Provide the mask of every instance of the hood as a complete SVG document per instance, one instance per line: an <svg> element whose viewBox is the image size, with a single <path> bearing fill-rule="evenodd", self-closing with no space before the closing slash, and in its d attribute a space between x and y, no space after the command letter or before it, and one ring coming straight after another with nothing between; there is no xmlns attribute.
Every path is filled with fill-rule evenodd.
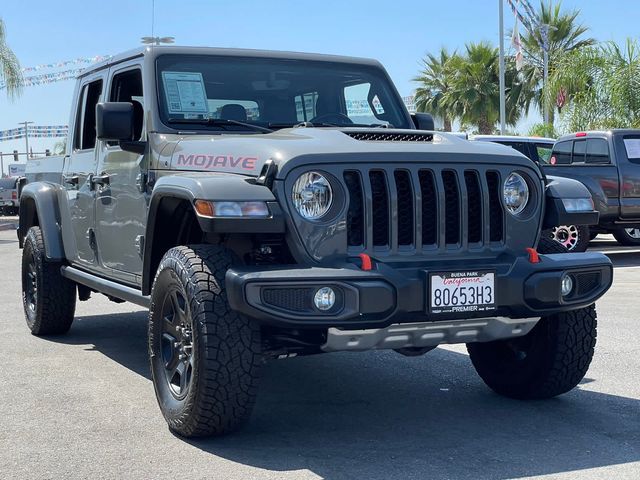
<svg viewBox="0 0 640 480"><path fill-rule="evenodd" d="M444 155L449 159L462 156L469 162L469 156L495 156L498 163L513 161L514 157L527 158L510 149L493 143L470 142L452 135L412 130L345 128L290 128L267 134L162 135L164 142L160 149L159 168L183 171L207 171L237 173L252 176L258 176L267 160L272 159L282 172L284 165L299 157L312 155L330 157L341 155L352 158L356 156L371 159L375 157L388 158L390 154L398 154L404 159L420 157L432 154Z"/></svg>

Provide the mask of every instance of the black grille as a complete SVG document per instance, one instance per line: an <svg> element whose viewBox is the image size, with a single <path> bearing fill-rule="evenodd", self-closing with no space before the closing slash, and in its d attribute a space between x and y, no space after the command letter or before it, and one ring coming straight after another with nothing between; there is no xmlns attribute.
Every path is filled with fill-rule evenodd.
<svg viewBox="0 0 640 480"><path fill-rule="evenodd" d="M397 170L393 173L396 185L397 196L398 232L398 244L404 246L414 244L414 195L409 171L403 170Z"/></svg>
<svg viewBox="0 0 640 480"><path fill-rule="evenodd" d="M504 242L504 211L502 207L500 188L500 176L498 172L480 170L476 168L430 168L409 168L378 167L371 169L346 169L343 174L349 201L347 216L347 238L349 246L367 250L372 248L396 250L401 247L420 249L472 247Z"/></svg>
<svg viewBox="0 0 640 480"><path fill-rule="evenodd" d="M486 176L489 192L489 207L492 212L502 212L502 206L500 190L500 177L498 172L487 172ZM504 224L503 215L499 215L491 215L489 226L490 226L490 241L494 242L501 241L503 237Z"/></svg>
<svg viewBox="0 0 640 480"><path fill-rule="evenodd" d="M424 133L400 133L378 132L362 132L343 132L347 135L357 140L364 141L405 142L431 142L433 139L433 135Z"/></svg>
<svg viewBox="0 0 640 480"><path fill-rule="evenodd" d="M600 285L601 278L600 277L600 272L586 272L576 274L577 280L576 295L579 296L586 295L592 292L596 288Z"/></svg>
<svg viewBox="0 0 640 480"><path fill-rule="evenodd" d="M482 241L482 204L483 198L480 185L479 177L477 172L468 170L464 174L467 195L468 229L468 239L469 243L478 243Z"/></svg>
<svg viewBox="0 0 640 480"><path fill-rule="evenodd" d="M350 170L344 172L344 178L349 194L349 208L347 214L347 221L350 227L348 231L348 241L349 245L362 245L364 242L364 223L363 194L360 173L357 171Z"/></svg>
<svg viewBox="0 0 640 480"><path fill-rule="evenodd" d="M268 305L286 310L298 312L306 312L313 311L312 302L312 297L314 293L314 289L310 288L265 288L262 292L263 302Z"/></svg>
<svg viewBox="0 0 640 480"><path fill-rule="evenodd" d="M371 183L373 218L373 242L374 246L383 246L388 245L389 239L389 208L387 184L384 171L374 170L369 173Z"/></svg>

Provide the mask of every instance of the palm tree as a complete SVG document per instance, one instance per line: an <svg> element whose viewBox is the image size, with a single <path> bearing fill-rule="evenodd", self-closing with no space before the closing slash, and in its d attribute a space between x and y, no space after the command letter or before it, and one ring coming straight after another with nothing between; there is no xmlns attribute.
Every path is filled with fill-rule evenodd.
<svg viewBox="0 0 640 480"><path fill-rule="evenodd" d="M499 106L500 102L499 87L499 58L498 49L485 42L466 44L466 55L453 57L449 65L452 71L451 87L447 96L447 102L453 111L457 112L462 123L466 125L476 125L480 134L492 134L499 119ZM509 58L506 65L506 123L513 126L519 119L521 112L520 100L522 96L522 86L519 81L513 60Z"/></svg>
<svg viewBox="0 0 640 480"><path fill-rule="evenodd" d="M447 98L451 88L452 73L450 66L452 59L457 57L456 53L450 54L447 49L442 47L438 56L429 53L422 61L423 68L418 76L412 80L418 82L419 86L416 90L414 96L417 111L422 112L428 112L443 119L444 127L444 131L451 132L451 124L456 115L450 103Z"/></svg>
<svg viewBox="0 0 640 480"><path fill-rule="evenodd" d="M595 39L586 36L588 28L578 23L579 10L565 12L561 11L561 2L554 3L550 0L546 3L542 0L537 14L541 23L549 26L548 32L549 58L548 66L550 75L554 70L559 58L568 52L578 50L595 44ZM539 30L533 33L529 32L521 38L525 64L520 74L527 88L523 91L524 96L522 100L526 113L529 110L531 103L535 102L541 112L545 107L542 94L543 68L543 51L541 46L543 42L542 34ZM553 104L548 104L550 122L553 123L554 111Z"/></svg>
<svg viewBox="0 0 640 480"><path fill-rule="evenodd" d="M3 20L0 17L0 82L4 83L9 97L14 99L20 92L22 81L22 75L19 62L13 51L9 48L6 42L6 33Z"/></svg>

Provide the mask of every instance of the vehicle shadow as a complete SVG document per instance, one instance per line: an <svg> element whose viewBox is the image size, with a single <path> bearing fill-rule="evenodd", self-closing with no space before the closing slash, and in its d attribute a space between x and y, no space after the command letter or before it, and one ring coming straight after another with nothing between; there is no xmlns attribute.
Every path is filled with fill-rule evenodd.
<svg viewBox="0 0 640 480"><path fill-rule="evenodd" d="M509 478L557 473L640 461L640 400L590 391L582 388L597 388L597 382L588 377L574 392L549 401L523 402L503 398L489 391L476 375L466 355L443 349L437 349L423 357L407 358L392 352L340 353L270 362L264 369L258 401L252 419L241 432L221 438L185 441L202 451L242 464L277 471L308 470L323 478ZM132 314L87 316L77 320L68 336L57 341L88 345L132 371L149 378L146 348L146 312Z"/></svg>

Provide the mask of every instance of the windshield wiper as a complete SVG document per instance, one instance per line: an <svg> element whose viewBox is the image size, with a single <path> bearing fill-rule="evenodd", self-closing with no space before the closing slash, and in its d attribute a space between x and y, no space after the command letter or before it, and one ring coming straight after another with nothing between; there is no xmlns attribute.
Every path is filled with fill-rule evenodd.
<svg viewBox="0 0 640 480"><path fill-rule="evenodd" d="M351 127L360 128L394 128L393 124L362 124L358 123L342 124L338 124L326 122L307 122L309 121L296 124L278 124L277 127L282 128L291 128L289 127L298 128L328 127L339 128L353 128ZM270 127L275 127L275 124L269 124Z"/></svg>
<svg viewBox="0 0 640 480"><path fill-rule="evenodd" d="M226 119L207 118L199 119L175 118L169 118L168 123L189 124L193 124L211 126L219 126L223 127L228 126L241 126L256 131L264 133L273 133L272 129L267 128L252 124L234 120Z"/></svg>

